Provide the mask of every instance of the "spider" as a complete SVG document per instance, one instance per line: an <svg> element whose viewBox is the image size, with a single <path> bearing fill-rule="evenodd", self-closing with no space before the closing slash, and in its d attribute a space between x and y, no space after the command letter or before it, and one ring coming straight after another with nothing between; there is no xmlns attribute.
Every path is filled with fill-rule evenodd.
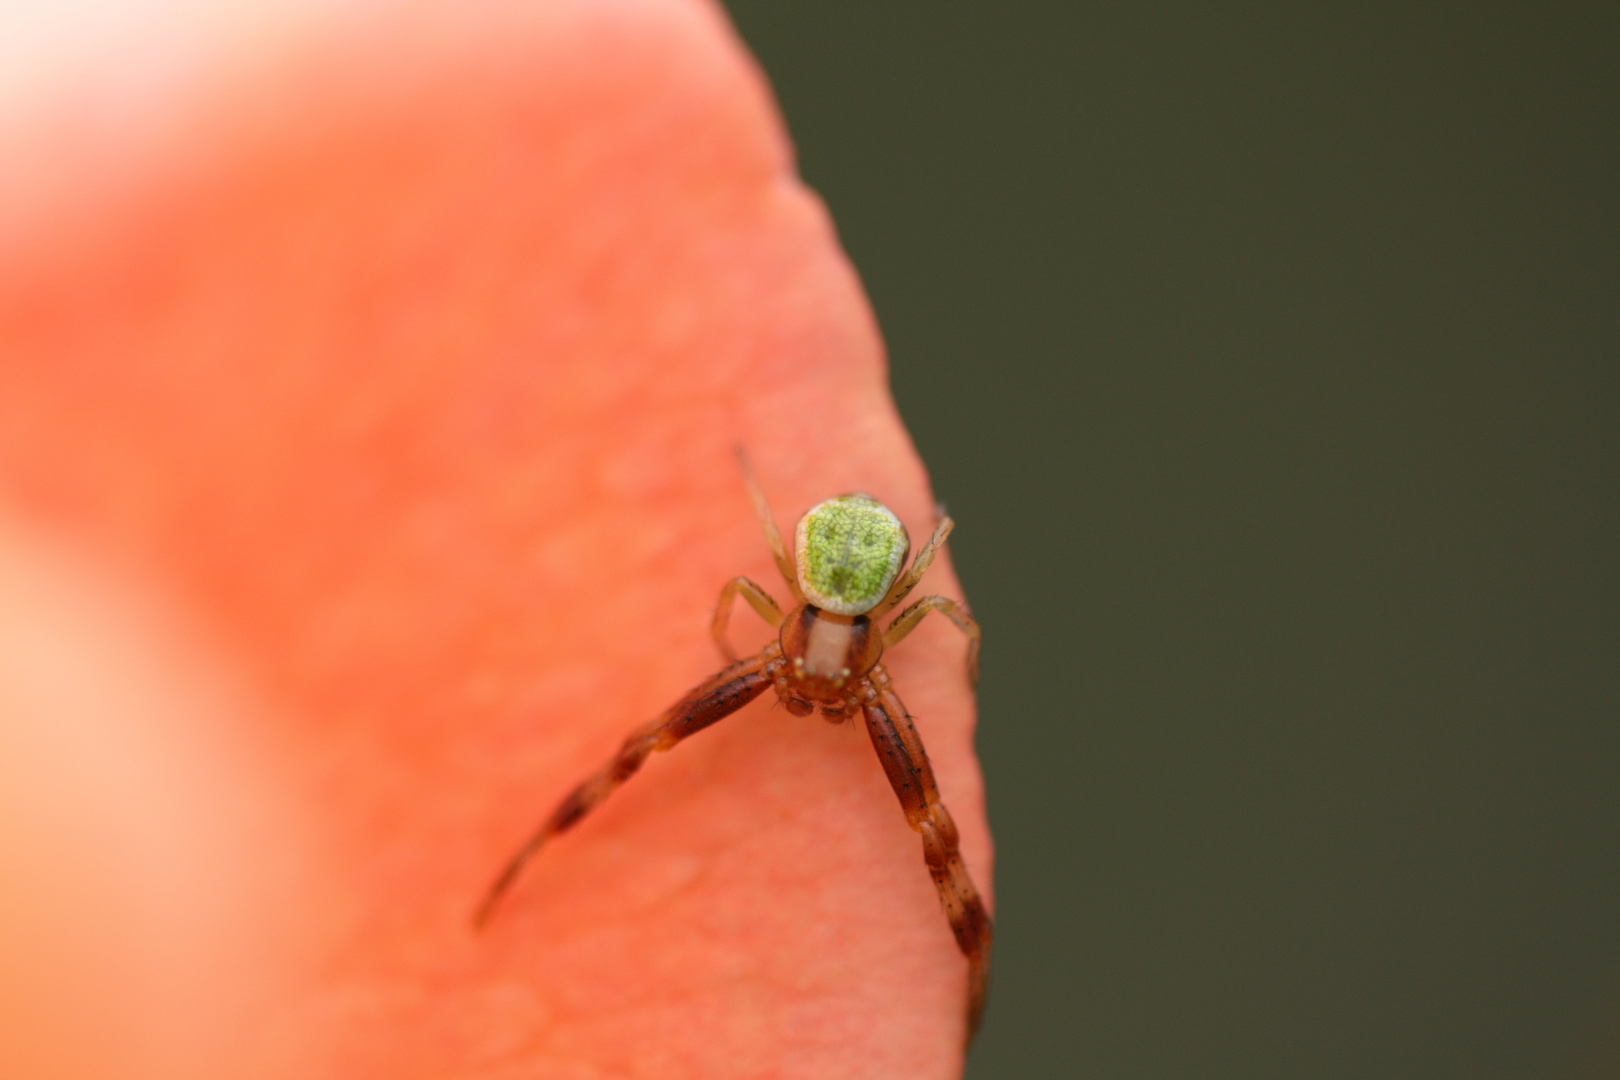
<svg viewBox="0 0 1620 1080"><path fill-rule="evenodd" d="M868 495L853 492L817 504L799 520L795 535L796 560L790 560L762 491L740 447L737 452L748 492L776 564L797 604L786 615L768 591L744 576L723 585L710 630L728 666L695 688L656 719L631 733L614 757L569 793L506 865L484 896L473 921L481 927L527 864L549 840L574 826L639 769L653 751L665 750L737 711L772 688L790 715L806 717L817 708L833 724L860 714L910 827L921 835L924 857L958 945L968 961L967 1041L976 1033L986 1000L993 924L959 854L957 829L941 798L922 742L879 657L905 637L932 611L945 615L968 637L967 675L977 683L980 628L961 603L936 595L916 600L880 632L874 621L899 605L918 583L955 525L942 511L931 537L902 574L910 546L908 533L893 511ZM738 659L726 636L730 613L738 595L779 633L779 639L748 659Z"/></svg>

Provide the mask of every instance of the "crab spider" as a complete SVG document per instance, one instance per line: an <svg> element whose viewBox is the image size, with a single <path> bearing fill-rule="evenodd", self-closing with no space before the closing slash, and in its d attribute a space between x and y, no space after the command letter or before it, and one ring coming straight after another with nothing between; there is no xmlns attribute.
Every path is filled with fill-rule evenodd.
<svg viewBox="0 0 1620 1080"><path fill-rule="evenodd" d="M959 854L957 829L940 796L922 741L879 659L885 649L899 643L930 611L944 614L968 637L967 674L977 683L980 628L962 603L929 595L911 604L880 632L874 621L898 606L919 582L954 526L943 512L931 536L902 574L910 546L907 531L892 511L866 494L845 494L818 504L801 517L795 533L795 559L790 559L760 487L740 449L738 454L749 494L776 563L797 605L786 615L766 590L744 576L723 586L710 630L728 666L698 686L656 719L633 732L610 761L576 787L508 862L478 907L474 924L481 926L526 865L550 839L572 827L639 769L653 751L666 749L737 711L772 688L791 715L805 717L818 708L834 724L860 714L910 827L921 835L924 857L960 949L968 961L967 1039L975 1034L986 1002L993 924ZM740 595L780 636L752 658L738 659L726 635L731 610Z"/></svg>

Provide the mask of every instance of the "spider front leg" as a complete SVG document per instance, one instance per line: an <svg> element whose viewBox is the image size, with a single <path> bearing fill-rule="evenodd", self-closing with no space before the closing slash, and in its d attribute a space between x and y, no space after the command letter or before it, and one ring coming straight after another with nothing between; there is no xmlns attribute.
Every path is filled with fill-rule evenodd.
<svg viewBox="0 0 1620 1080"><path fill-rule="evenodd" d="M784 618L783 613L774 599L762 587L745 577L736 577L722 588L711 625L711 633L722 655L727 662L736 662L737 657L726 636L729 619L735 596L740 593L752 608L774 629L779 629Z"/></svg>
<svg viewBox="0 0 1620 1080"><path fill-rule="evenodd" d="M870 671L863 709L870 738L910 825L922 838L925 859L960 949L969 962L967 1039L970 1043L981 1021L987 993L993 931L992 921L960 856L956 824L941 800L924 746L902 702L895 693L881 664Z"/></svg>
<svg viewBox="0 0 1620 1080"><path fill-rule="evenodd" d="M885 650L891 648L910 633L929 612L938 611L951 620L968 638L967 670L971 685L976 685L979 679L979 654L981 639L981 630L979 625L959 602L940 596L927 596L915 602L897 617L884 632Z"/></svg>
<svg viewBox="0 0 1620 1080"><path fill-rule="evenodd" d="M757 656L731 666L706 680L654 721L631 733L613 758L563 799L545 822L513 856L487 892L474 917L474 926L482 926L526 865L551 838L571 828L639 769L652 751L672 749L677 743L741 709L771 687L780 661L780 647L773 643Z"/></svg>

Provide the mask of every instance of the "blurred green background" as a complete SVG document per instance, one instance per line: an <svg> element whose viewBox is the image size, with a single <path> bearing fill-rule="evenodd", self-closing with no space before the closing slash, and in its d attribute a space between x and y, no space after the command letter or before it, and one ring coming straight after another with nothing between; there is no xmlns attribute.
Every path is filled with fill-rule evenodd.
<svg viewBox="0 0 1620 1080"><path fill-rule="evenodd" d="M883 323L899 405L956 519L955 561L987 636L979 738L999 852L996 992L968 1077L1582 1078L1620 1075L1620 115L1620 18L1617 7L1275 7L726 0L735 21L775 85L809 183L825 197Z"/></svg>

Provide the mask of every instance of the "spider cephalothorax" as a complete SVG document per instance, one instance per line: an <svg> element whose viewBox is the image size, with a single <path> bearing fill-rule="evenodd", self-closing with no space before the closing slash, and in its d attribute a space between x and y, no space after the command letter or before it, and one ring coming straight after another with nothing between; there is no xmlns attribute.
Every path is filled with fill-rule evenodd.
<svg viewBox="0 0 1620 1080"><path fill-rule="evenodd" d="M931 610L944 614L968 636L968 677L977 682L980 628L960 603L937 595L920 598L880 631L875 621L898 605L918 583L954 526L943 514L925 546L902 574L910 547L907 531L892 511L868 495L853 493L826 500L803 515L795 531L795 559L790 561L765 499L743 460L748 489L779 570L798 604L787 615L763 588L742 576L723 586L710 630L729 666L700 685L656 720L630 734L615 757L565 797L550 817L509 862L486 895L475 919L481 924L530 858L551 838L571 827L635 772L654 750L664 750L736 711L772 688L790 714L803 717L818 709L833 723L860 714L911 827L921 835L925 858L959 947L969 961L967 1032L969 1040L979 1025L988 984L992 923L960 856L956 828L940 797L923 744L880 661L884 649L902 640ZM751 658L738 660L725 635L731 609L738 594L779 632L779 639Z"/></svg>

